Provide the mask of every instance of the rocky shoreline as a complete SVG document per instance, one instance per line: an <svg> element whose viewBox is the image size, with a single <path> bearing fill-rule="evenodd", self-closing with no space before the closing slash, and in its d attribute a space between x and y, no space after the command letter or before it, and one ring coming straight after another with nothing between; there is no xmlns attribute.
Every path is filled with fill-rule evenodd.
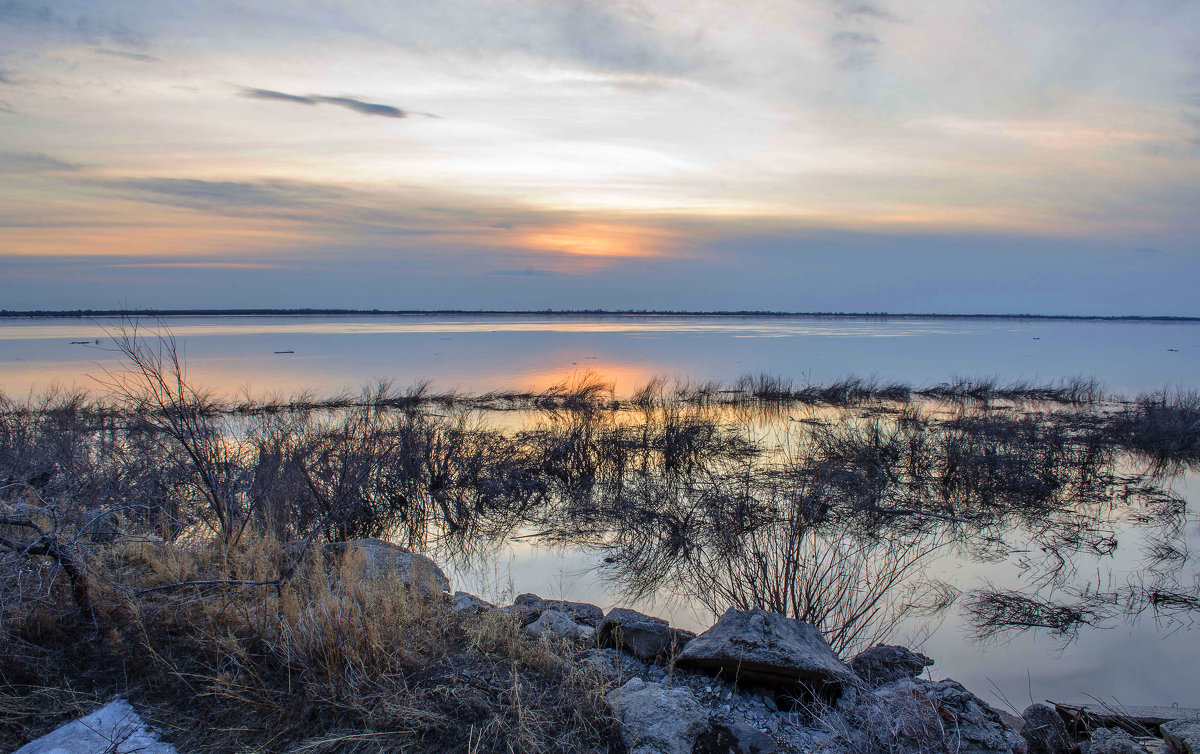
<svg viewBox="0 0 1200 754"><path fill-rule="evenodd" d="M628 608L601 609L594 605L521 594L512 605L498 607L463 591L450 597L454 610L479 614L493 609L514 616L530 636L578 643L577 661L598 671L615 687L607 696L622 725L623 742L634 754L770 754L776 752L897 752L946 751L976 754L1125 754L1158 751L1186 754L1200 753L1200 720L1163 725L1162 740L1152 736L1135 737L1123 728L1096 728L1087 735L1071 734L1061 713L1047 704L1033 704L1019 717L995 709L952 679L935 681L920 677L935 660L901 646L879 645L863 651L844 664L813 625L762 610L728 610L710 629L698 635Z"/></svg>
<svg viewBox="0 0 1200 754"><path fill-rule="evenodd" d="M633 754L765 754L789 752L904 752L943 751L971 754L1125 754L1160 751L1176 754L1200 754L1200 720L1178 720L1137 737L1122 727L1068 730L1067 720L1049 704L1032 704L1019 716L996 710L951 678L935 681L920 676L936 661L902 646L877 645L843 662L813 625L762 610L727 610L712 627L700 634L670 626L666 620L618 606L606 612L596 605L520 594L511 605L498 606L459 590L448 598L455 612L478 615L495 610L513 617L529 636L578 644L575 661L598 671L613 688L607 697L622 725L623 742ZM406 572L416 587L434 589L443 583L435 562L414 555Z"/></svg>
<svg viewBox="0 0 1200 754"><path fill-rule="evenodd" d="M700 635L671 626L663 619L618 607L606 611L595 605L521 593L510 605L497 606L469 593L449 591L450 581L433 560L380 540L357 540L326 549L332 558L354 550L363 560L362 578L393 578L426 603L443 606L466 621L505 618L525 641L551 642L578 671L594 675L605 690L622 739L611 748L641 754L853 754L942 752L946 754L1196 754L1200 753L1200 714L1148 727L1118 717L1101 728L1046 704L1031 704L1020 717L997 710L952 679L931 680L929 671L935 660L901 646L877 645L843 662L813 625L763 610L729 610ZM149 751L175 753L121 698L99 710L19 749L17 754Z"/></svg>

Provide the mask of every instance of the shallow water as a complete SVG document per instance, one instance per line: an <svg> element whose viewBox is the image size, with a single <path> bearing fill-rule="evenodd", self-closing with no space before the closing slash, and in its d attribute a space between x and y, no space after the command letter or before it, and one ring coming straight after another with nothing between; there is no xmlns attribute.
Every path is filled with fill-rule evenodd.
<svg viewBox="0 0 1200 754"><path fill-rule="evenodd" d="M290 392L307 388L323 394L384 377L402 386L427 378L440 390L542 389L579 370L593 370L615 382L618 392L631 390L654 375L728 381L750 372L827 382L852 374L923 384L943 381L952 376L1018 378L1052 381L1075 374L1099 378L1114 390L1131 393L1178 385L1200 386L1200 323L1027 320L628 316L355 315L303 317L172 317L166 322L181 343L192 380L219 391ZM107 332L120 324L116 320L0 319L0 390L17 395L53 381L92 387L105 368L116 368Z"/></svg>
<svg viewBox="0 0 1200 754"><path fill-rule="evenodd" d="M1051 382L1073 375L1096 377L1125 395L1167 387L1200 388L1200 324L1097 321L635 316L352 316L306 317L178 317L166 322L181 344L192 382L229 394L242 390L258 395L309 390L323 395L383 377L402 387L429 378L436 388L481 392L499 389L543 389L581 371L592 371L615 384L618 394L626 394L652 376L729 381L748 373L767 373L821 384L850 374L877 375L883 380L932 385L956 375ZM1067 641L1037 629L983 641L973 638L966 611L959 604L932 618L907 620L893 640L925 643L922 650L936 659L933 677L953 677L992 702L1006 696L1019 709L1033 700L1086 701L1090 695L1130 704L1177 704L1200 708L1200 657L1191 618L1156 620L1152 613L1107 621ZM551 546L533 539L508 539L486 559L452 570L457 587L495 598L520 591L594 602L606 608L626 603L618 575L603 568L603 550L581 544ZM55 383L94 388L107 370L119 369L108 337L116 322L49 319L0 320L0 391L17 396ZM1028 589L1031 570L1047 555L1035 548L991 559L960 552L944 552L925 566L925 573L966 592L985 585ZM1121 584L1143 567L1149 532L1116 514L1106 522L1117 545L1114 551L1074 557L1075 583ZM639 605L689 628L703 629L713 618L703 607L662 591ZM1188 521L1181 538L1193 551L1200 547L1200 528L1193 510L1200 484L1191 472L1168 482L1188 504ZM494 425L520 423L515 416L496 416ZM1016 529L1005 535L1020 543L1027 537Z"/></svg>

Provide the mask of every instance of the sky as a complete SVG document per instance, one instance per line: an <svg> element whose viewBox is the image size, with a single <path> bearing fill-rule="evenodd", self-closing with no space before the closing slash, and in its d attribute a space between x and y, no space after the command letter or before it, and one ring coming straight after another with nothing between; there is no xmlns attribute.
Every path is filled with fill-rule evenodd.
<svg viewBox="0 0 1200 754"><path fill-rule="evenodd" d="M1200 0L867 0L726 1L506 0L240 2L223 0L0 0L0 309L310 307L429 309L643 309L1200 315Z"/></svg>

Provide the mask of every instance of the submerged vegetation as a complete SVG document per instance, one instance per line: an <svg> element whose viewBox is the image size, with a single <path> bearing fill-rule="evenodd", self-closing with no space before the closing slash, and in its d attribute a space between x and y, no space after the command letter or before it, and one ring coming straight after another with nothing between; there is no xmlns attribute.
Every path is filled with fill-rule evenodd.
<svg viewBox="0 0 1200 754"><path fill-rule="evenodd" d="M189 385L171 339L147 340L128 328L119 342L130 369L110 376L101 395L58 391L22 401L0 398L0 741L15 745L30 729L78 708L80 698L108 694L113 677L137 676L139 693L190 699L192 726L215 729L212 747L295 745L301 750L369 750L384 742L453 751L602 751L612 739L596 682L498 617L466 626L454 612L385 583L324 576L323 544L378 536L462 565L484 557L514 535L593 549L605 575L633 597L666 593L690 599L715 612L760 607L812 622L843 653L886 639L905 621L961 606L980 638L1035 628L1068 638L1081 626L1149 612L1164 621L1191 622L1200 608L1200 589L1185 541L1186 503L1170 487L1173 476L1200 463L1200 395L1170 391L1123 401L1086 378L1045 385L961 379L926 388L854 378L821 387L758 375L729 385L651 382L624 398L598 377L584 374L545 391L459 395L379 384L354 395L229 401ZM924 573L933 556L946 552L976 560L1016 559L1023 573L1019 587L990 585L964 594ZM1079 574L1078 560L1111 557L1118 523L1145 531L1148 543L1135 579L1103 584Z"/></svg>

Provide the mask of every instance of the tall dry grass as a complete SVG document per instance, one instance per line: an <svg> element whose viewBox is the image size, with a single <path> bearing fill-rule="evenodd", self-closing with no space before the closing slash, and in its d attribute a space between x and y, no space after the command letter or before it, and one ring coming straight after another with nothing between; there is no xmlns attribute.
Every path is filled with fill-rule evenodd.
<svg viewBox="0 0 1200 754"><path fill-rule="evenodd" d="M0 745L13 748L43 729L48 705L57 706L61 718L116 690L132 697L182 750L204 752L244 751L579 752L608 751L615 737L601 679L570 661L574 646L529 638L514 619L499 613L468 618L409 588L396 576L365 576L361 560L329 561L318 548L306 553L291 579L275 579L291 553L268 536L246 534L235 548L204 543L182 546L153 542L121 543L93 552L97 610L94 623L74 621L69 596L58 592L36 606L6 604L1 631Z"/></svg>

